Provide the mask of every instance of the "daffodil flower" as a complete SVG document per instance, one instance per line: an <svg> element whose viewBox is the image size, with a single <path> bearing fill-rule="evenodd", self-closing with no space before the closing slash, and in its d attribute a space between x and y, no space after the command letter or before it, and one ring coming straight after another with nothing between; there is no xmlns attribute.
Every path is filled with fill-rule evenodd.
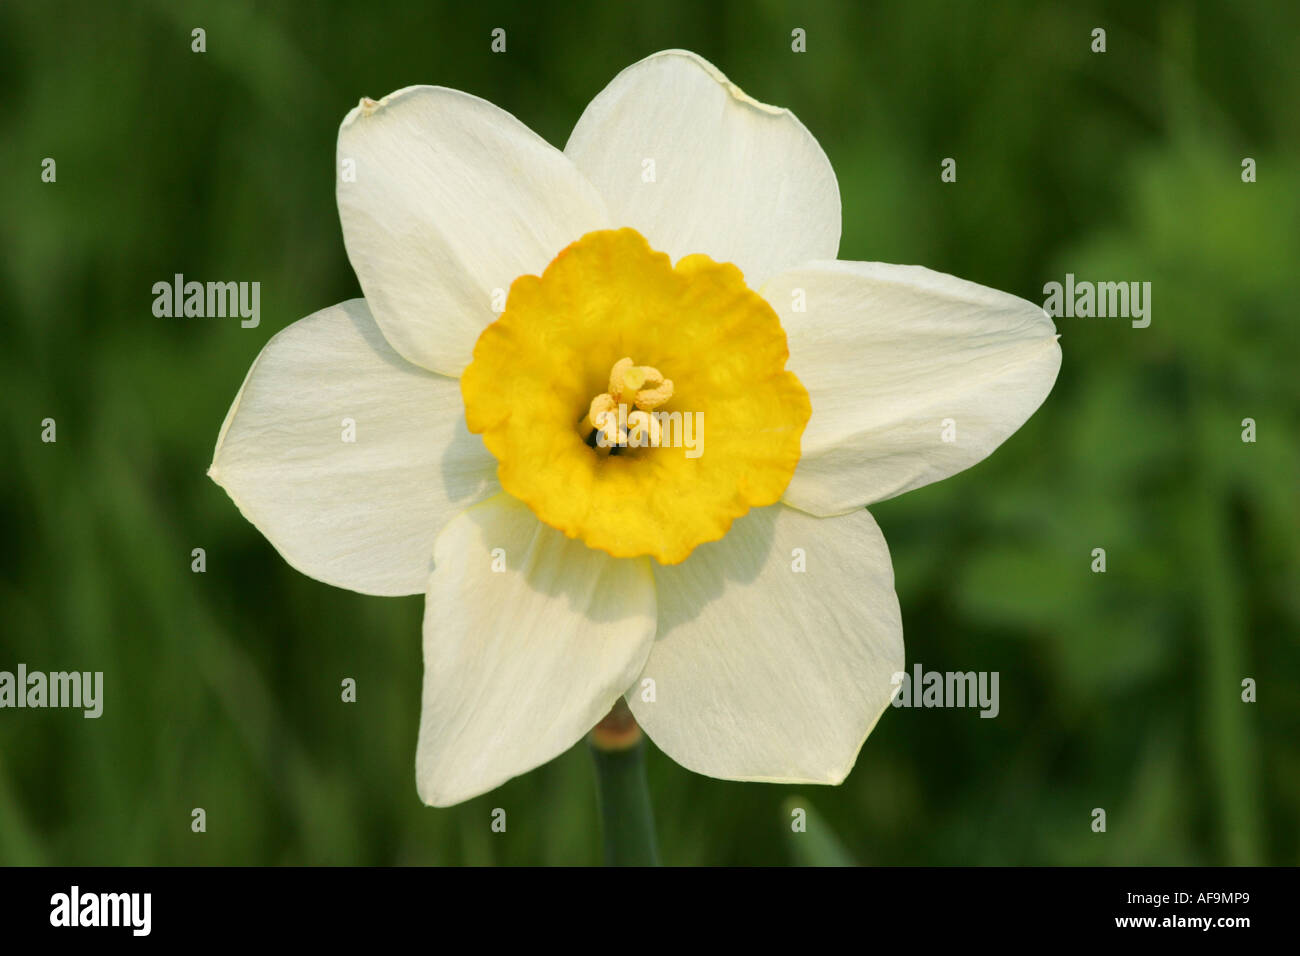
<svg viewBox="0 0 1300 956"><path fill-rule="evenodd" d="M454 805L548 761L573 745L623 696L648 736L680 765L717 778L839 784L892 696L905 652L887 544L866 506L943 478L982 460L1025 421L1050 391L1062 358L1052 321L1037 304L919 267L837 260L842 214L836 177L820 145L791 112L756 102L695 54L667 50L624 69L588 106L561 152L498 107L461 91L415 86L353 108L339 128L337 198L346 249L365 295L300 319L272 338L253 364L220 430L210 474L294 568L326 583L373 595L424 594L424 687L417 759L417 788L426 804ZM673 412L701 423L699 453L652 437L678 430Z"/></svg>

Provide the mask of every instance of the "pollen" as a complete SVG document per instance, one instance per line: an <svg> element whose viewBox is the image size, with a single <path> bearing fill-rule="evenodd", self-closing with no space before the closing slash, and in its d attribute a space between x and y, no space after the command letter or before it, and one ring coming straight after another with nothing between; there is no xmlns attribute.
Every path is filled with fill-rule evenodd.
<svg viewBox="0 0 1300 956"><path fill-rule="evenodd" d="M662 439L659 419L650 413L673 397L673 383L651 366L635 366L631 358L625 357L614 363L609 376L608 390L594 397L588 407L587 413L579 423L578 430L588 443L602 449L614 447L657 447Z"/></svg>

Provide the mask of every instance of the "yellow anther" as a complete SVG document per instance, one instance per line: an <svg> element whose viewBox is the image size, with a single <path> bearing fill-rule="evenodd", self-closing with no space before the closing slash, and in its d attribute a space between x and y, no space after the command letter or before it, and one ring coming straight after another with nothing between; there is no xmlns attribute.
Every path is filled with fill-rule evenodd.
<svg viewBox="0 0 1300 956"><path fill-rule="evenodd" d="M660 426L658 420L648 413L673 397L673 383L651 366L634 366L631 358L624 357L611 368L609 392L598 395L590 402L587 414L578 425L578 431L584 439L589 441L594 429L597 433L596 448L605 453L613 446L636 447L658 447L660 440Z"/></svg>
<svg viewBox="0 0 1300 956"><path fill-rule="evenodd" d="M607 394L601 394L592 399L587 414L579 424L579 432L585 436L594 428L598 427L596 423L600 421L603 413L616 410L616 404L611 396Z"/></svg>
<svg viewBox="0 0 1300 956"><path fill-rule="evenodd" d="M669 400L673 392L673 385L654 367L633 365L632 359L626 356L613 365L610 376L609 393L618 404L625 404L643 410L651 410Z"/></svg>
<svg viewBox="0 0 1300 956"><path fill-rule="evenodd" d="M671 380L665 379L652 388L643 388L637 393L634 403L637 408L646 411L654 409L670 399L673 394L673 384Z"/></svg>
<svg viewBox="0 0 1300 956"><path fill-rule="evenodd" d="M610 394L599 394L591 401L587 414L579 424L578 431L586 439L594 429L603 436L603 441L597 441L596 446L601 452L608 453L609 449L622 443L622 434L618 420L617 404Z"/></svg>
<svg viewBox="0 0 1300 956"><path fill-rule="evenodd" d="M611 370L608 390L609 394L616 397L620 395L624 386L624 377L627 371L633 367L633 361L629 356L616 361Z"/></svg>

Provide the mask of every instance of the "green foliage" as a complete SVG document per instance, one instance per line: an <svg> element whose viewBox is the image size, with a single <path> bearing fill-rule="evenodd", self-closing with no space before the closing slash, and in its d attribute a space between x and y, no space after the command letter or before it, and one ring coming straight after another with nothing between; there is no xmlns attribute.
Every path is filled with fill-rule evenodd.
<svg viewBox="0 0 1300 956"><path fill-rule="evenodd" d="M6 383L0 486L0 666L106 671L108 700L97 722L72 711L0 712L0 863L596 864L602 858L593 772L584 745L490 794L448 811L422 808L413 781L420 694L420 598L377 599L336 590L294 573L204 474L224 414L254 356L275 330L359 291L344 253L333 198L336 125L356 100L422 81L464 89L498 103L559 145L585 104L618 69L661 47L697 49L755 97L792 108L821 141L838 173L846 219L840 257L924 264L1041 302L1044 282L1078 278L1153 282L1152 326L1061 317L1063 372L1043 409L988 461L955 478L872 508L892 547L910 661L938 670L999 670L1002 711L898 709L885 713L844 786L812 793L824 854L791 841L788 788L696 777L651 748L648 769L663 861L669 864L823 862L838 854L865 864L1296 863L1298 859L1300 636L1300 403L1296 384L1295 281L1300 252L1298 10L1290 4L954 4L933 2L561 4L205 4L139 0L117 4L10 2L0 6L0 167L7 171L0 250L0 371ZM262 282L262 324L154 318L151 285L176 273ZM489 53L489 30L508 30L509 53ZM1092 27L1107 27L1108 52L1088 52ZM491 808L508 809L508 834L490 832ZM958 182L940 183L939 161L957 158ZM44 417L58 420L58 444L39 442ZM206 28L208 53L190 53L192 27ZM207 809L207 834L190 832L191 808ZM1259 703L1240 702L1242 678L1258 681ZM58 160L57 184L39 181L44 156ZM357 679L358 702L340 703L342 678ZM789 51L793 27L807 30L807 54ZM1240 182L1244 156L1258 161L1258 183ZM1090 831L1092 808L1107 809L1107 834ZM190 572L193 547L207 549L207 573ZM1240 442L1244 417L1257 420L1258 442ZM1095 547L1107 549L1107 573L1089 571Z"/></svg>

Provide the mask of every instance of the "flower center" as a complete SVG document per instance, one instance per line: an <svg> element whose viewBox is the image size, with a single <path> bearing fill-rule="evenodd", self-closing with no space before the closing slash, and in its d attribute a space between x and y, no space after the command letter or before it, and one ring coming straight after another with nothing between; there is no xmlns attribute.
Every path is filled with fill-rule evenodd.
<svg viewBox="0 0 1300 956"><path fill-rule="evenodd" d="M661 422L667 420L671 424L672 419L653 411L673 397L673 383L651 366L634 366L631 358L624 357L611 368L608 390L593 398L584 417L577 428L588 444L603 450L624 448L659 447L665 436Z"/></svg>
<svg viewBox="0 0 1300 956"><path fill-rule="evenodd" d="M799 460L800 438L811 413L807 391L786 367L787 338L773 309L746 285L737 267L692 254L674 264L633 229L591 232L559 253L541 276L523 275L512 283L504 312L481 334L461 381L467 424L498 460L498 477L504 490L528 504L540 520L616 557L652 556L665 565L683 561L698 544L722 538L737 516L780 499Z"/></svg>

